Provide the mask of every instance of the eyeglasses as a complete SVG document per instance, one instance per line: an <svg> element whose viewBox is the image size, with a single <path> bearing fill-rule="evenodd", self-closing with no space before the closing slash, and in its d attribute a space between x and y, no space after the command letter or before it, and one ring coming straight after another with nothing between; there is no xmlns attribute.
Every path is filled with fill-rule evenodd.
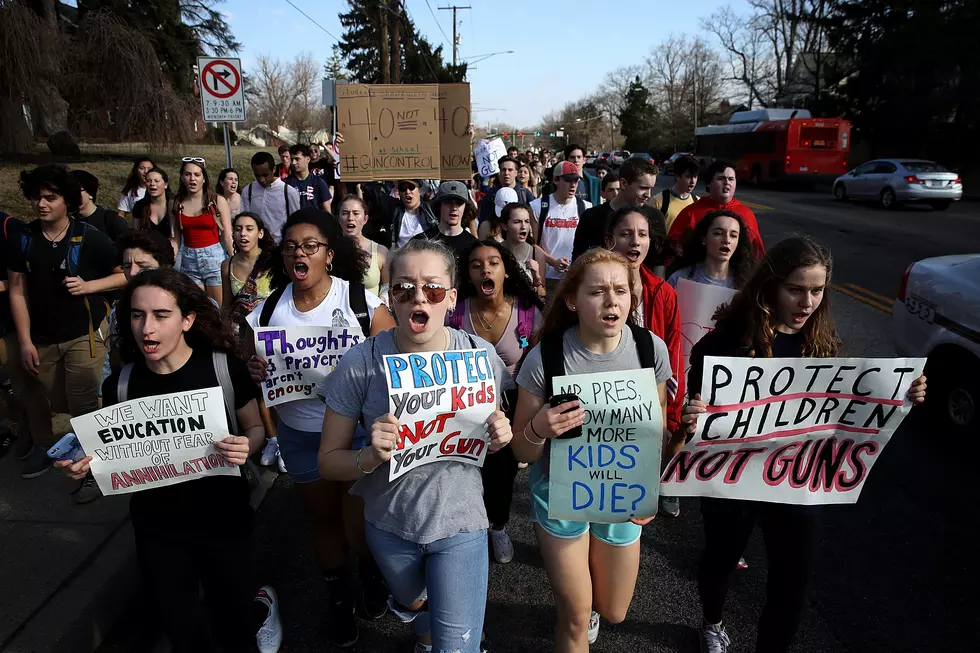
<svg viewBox="0 0 980 653"><path fill-rule="evenodd" d="M390 287L389 293L392 299L399 303L407 303L414 300L418 286L417 284L409 283L397 283ZM438 304L445 300L448 291L446 287L440 284L428 283L420 287L427 302L431 304Z"/></svg>
<svg viewBox="0 0 980 653"><path fill-rule="evenodd" d="M308 241L298 244L291 242L286 242L282 244L282 254L285 256L293 256L298 248L301 248L304 253L308 256L313 256L318 252L321 246L328 247L328 243L316 241Z"/></svg>
<svg viewBox="0 0 980 653"><path fill-rule="evenodd" d="M200 157L183 157L182 160L183 163L193 162L194 163L205 164L205 159Z"/></svg>
<svg viewBox="0 0 980 653"><path fill-rule="evenodd" d="M412 191L416 190L417 185L409 183L401 184L398 187L399 192Z"/></svg>

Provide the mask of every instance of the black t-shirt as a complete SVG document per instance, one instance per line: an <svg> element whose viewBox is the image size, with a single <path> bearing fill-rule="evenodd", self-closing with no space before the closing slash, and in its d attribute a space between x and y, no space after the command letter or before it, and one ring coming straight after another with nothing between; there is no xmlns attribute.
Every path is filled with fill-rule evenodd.
<svg viewBox="0 0 980 653"><path fill-rule="evenodd" d="M425 239L442 242L451 248L458 259L472 243L476 242L477 238L472 235L472 233L465 229L459 234L452 236L447 236L441 233L437 226L416 235L414 239L426 238Z"/></svg>
<svg viewBox="0 0 980 653"><path fill-rule="evenodd" d="M606 226L607 221L615 210L606 202L588 209L580 216L574 236L572 255L572 260L594 247L604 246Z"/></svg>
<svg viewBox="0 0 980 653"><path fill-rule="evenodd" d="M101 206L97 206L95 211L88 217L79 216L79 219L86 222L108 236L114 244L118 239L120 235L129 229L129 225L124 218L118 215L115 211L111 211Z"/></svg>
<svg viewBox="0 0 980 653"><path fill-rule="evenodd" d="M20 234L24 224L21 220L0 211L0 281L8 282L7 268L9 243L20 243ZM5 289L0 295L0 337L9 333L15 333L15 329L10 308L9 297L9 292Z"/></svg>
<svg viewBox="0 0 980 653"><path fill-rule="evenodd" d="M688 386L688 396L692 398L701 392L704 358L708 356L725 357L746 357L747 355L739 337L729 329L722 326L707 334L692 348L690 359L690 369L687 376ZM772 358L801 358L804 339L802 333L792 334L786 334L776 331L772 346Z"/></svg>
<svg viewBox="0 0 980 653"><path fill-rule="evenodd" d="M91 310L91 323L96 330L107 315L107 305L101 295L74 296L69 293L63 281L70 275L68 261L70 234L82 230L70 224L64 236L56 243L50 242L41 232L42 221L36 220L23 226L31 241L26 258L19 238L9 242L7 268L25 274L31 325L31 337L34 343L44 345L61 343L89 335L89 311L85 305L86 296ZM110 275L117 265L116 250L108 236L94 228L88 228L78 254L78 265L73 267L77 275L88 281L105 278Z"/></svg>
<svg viewBox="0 0 980 653"><path fill-rule="evenodd" d="M134 218L141 220L141 229L155 230L169 240L171 237L171 223L169 214L164 217L159 223L155 224L149 219L150 200L149 195L137 201L134 206L132 214Z"/></svg>
<svg viewBox="0 0 980 653"><path fill-rule="evenodd" d="M182 530L191 529L218 532L231 535L248 533L252 528L254 514L249 504L249 488L244 476L205 476L173 485L139 491L132 495L130 507L134 529L144 532L151 531L168 533L174 529ZM157 374L148 369L143 358L135 362L129 382L128 399L211 388L219 385L212 361L212 351L197 348L181 368L169 374ZM234 406L239 410L259 396L259 387L252 382L245 363L239 357L229 354L227 358L230 376L235 395ZM110 406L117 403L118 372L109 376L103 385L103 406ZM203 554L220 554L220 552L200 552Z"/></svg>

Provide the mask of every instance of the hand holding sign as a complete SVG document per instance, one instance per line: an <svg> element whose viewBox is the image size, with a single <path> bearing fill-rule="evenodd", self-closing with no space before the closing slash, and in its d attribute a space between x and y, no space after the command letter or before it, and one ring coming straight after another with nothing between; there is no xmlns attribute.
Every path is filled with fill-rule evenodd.
<svg viewBox="0 0 980 653"><path fill-rule="evenodd" d="M379 465L390 460L396 445L401 427L397 419L389 413L376 419L371 429L370 436L370 446L374 457Z"/></svg>
<svg viewBox="0 0 980 653"><path fill-rule="evenodd" d="M682 411L681 421L685 426L686 433L693 435L697 430L698 417L702 414L706 412L706 405L702 400L700 394L696 394L694 398L685 405Z"/></svg>
<svg viewBox="0 0 980 653"><path fill-rule="evenodd" d="M249 441L247 437L230 435L222 440L217 440L213 443L215 448L225 459L230 465L244 465L247 461L249 453Z"/></svg>
<svg viewBox="0 0 980 653"><path fill-rule="evenodd" d="M922 404L925 400L926 390L926 378L923 374L914 381L907 394L908 398L913 404L918 405Z"/></svg>
<svg viewBox="0 0 980 653"><path fill-rule="evenodd" d="M490 445L489 449L490 453L498 451L507 445L511 440L513 436L510 422L504 413L500 410L496 410L487 418L487 433L490 439Z"/></svg>

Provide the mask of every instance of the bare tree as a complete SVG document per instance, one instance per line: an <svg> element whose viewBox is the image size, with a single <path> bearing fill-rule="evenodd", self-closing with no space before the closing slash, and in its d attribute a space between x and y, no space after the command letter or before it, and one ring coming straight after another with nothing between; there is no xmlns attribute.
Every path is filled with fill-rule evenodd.
<svg viewBox="0 0 980 653"><path fill-rule="evenodd" d="M60 67L59 50L51 50L43 47L37 36L44 28L41 18L20 2L0 1L0 40L4 45L0 50L0 140L0 152L29 152L33 146L33 132L24 112L25 106L37 106L43 99L40 94L42 89L58 82L45 73Z"/></svg>
<svg viewBox="0 0 980 653"><path fill-rule="evenodd" d="M293 81L289 64L277 59L273 59L264 55L258 55L256 72L251 76L250 85L253 96L250 100L256 107L259 119L275 131L287 123L287 118L297 101L298 93Z"/></svg>
<svg viewBox="0 0 980 653"><path fill-rule="evenodd" d="M756 104L767 106L775 96L773 81L774 71L765 49L765 37L763 33L763 24L755 17L743 18L738 16L728 7L724 7L702 21L702 27L716 36L727 55L729 74L726 78L743 86L746 93L746 102L750 108Z"/></svg>
<svg viewBox="0 0 980 653"><path fill-rule="evenodd" d="M722 67L718 54L699 36L690 41L686 55L687 59L684 82L685 89L690 99L692 117L695 128L706 123L706 116L712 114L722 99L723 87L723 78Z"/></svg>
<svg viewBox="0 0 980 653"><path fill-rule="evenodd" d="M290 109L286 114L286 122L297 134L301 140L308 140L314 133L330 124L330 115L328 110L321 106L321 67L310 54L301 54L293 63L290 70L290 79L295 92L295 101Z"/></svg>

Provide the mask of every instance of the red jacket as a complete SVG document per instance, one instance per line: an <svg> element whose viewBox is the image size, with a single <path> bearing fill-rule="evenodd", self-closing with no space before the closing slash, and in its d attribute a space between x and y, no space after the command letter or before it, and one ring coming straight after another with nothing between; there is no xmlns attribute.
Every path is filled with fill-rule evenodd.
<svg viewBox="0 0 980 653"><path fill-rule="evenodd" d="M675 252L682 247L688 234L705 215L716 210L729 210L739 215L744 223L754 250L755 257L760 260L765 254L765 247L758 226L756 218L750 209L734 198L727 204L720 204L708 196L703 196L692 204L683 209L672 224L668 234L668 242Z"/></svg>
<svg viewBox="0 0 980 653"><path fill-rule="evenodd" d="M662 339L666 344L669 354L672 377L667 382L667 425L671 432L675 432L680 424L680 415L685 395L683 353L681 342L681 325L676 292L670 285L652 273L641 265L640 269L643 291L644 326Z"/></svg>

